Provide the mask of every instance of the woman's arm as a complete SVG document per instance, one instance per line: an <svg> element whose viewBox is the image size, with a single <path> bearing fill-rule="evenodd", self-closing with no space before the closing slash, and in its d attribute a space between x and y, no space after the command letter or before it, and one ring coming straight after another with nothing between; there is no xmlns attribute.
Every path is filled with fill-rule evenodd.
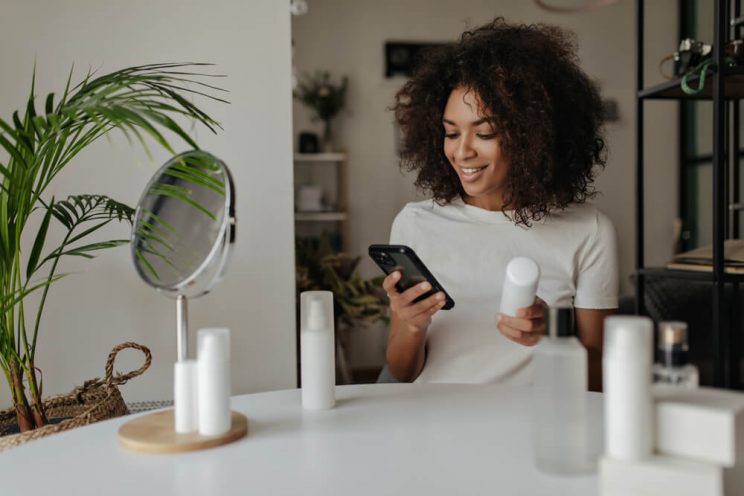
<svg viewBox="0 0 744 496"><path fill-rule="evenodd" d="M603 322L606 317L616 313L616 309L597 309L575 308L575 318L578 337L581 342L587 350L588 356L588 385L590 391L602 391L602 362L603 340Z"/></svg>
<svg viewBox="0 0 744 496"><path fill-rule="evenodd" d="M386 359L390 373L400 382L411 382L419 375L424 366L425 356L426 330L412 331L399 319L395 313L391 312L390 328L387 343Z"/></svg>
<svg viewBox="0 0 744 496"><path fill-rule="evenodd" d="M425 359L425 347L427 332L432 316L445 305L445 294L440 291L419 302L413 301L431 289L431 285L427 282L421 283L401 293L396 290L395 285L401 277L398 271L392 273L384 279L383 286L390 299L390 311L391 321L387 344L386 361L391 374L400 382L411 382L418 376L423 368Z"/></svg>

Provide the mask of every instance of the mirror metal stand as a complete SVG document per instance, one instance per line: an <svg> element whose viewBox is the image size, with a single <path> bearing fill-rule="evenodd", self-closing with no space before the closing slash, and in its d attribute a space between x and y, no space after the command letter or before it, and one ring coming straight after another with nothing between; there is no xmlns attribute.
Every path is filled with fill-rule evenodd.
<svg viewBox="0 0 744 496"><path fill-rule="evenodd" d="M183 295L178 295L176 299L177 336L177 361L184 361L188 359L188 309L187 298Z"/></svg>

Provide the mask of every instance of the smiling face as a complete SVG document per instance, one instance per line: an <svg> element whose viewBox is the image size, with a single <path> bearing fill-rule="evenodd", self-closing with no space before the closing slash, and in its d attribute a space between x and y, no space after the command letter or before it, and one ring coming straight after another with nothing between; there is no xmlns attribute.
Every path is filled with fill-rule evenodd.
<svg viewBox="0 0 744 496"><path fill-rule="evenodd" d="M457 87L450 94L443 114L444 138L443 152L459 177L465 193L463 200L469 204L492 211L502 210L504 194L506 188L509 163L503 152L498 138L493 128L487 119L487 115L479 98L475 92L462 87Z"/></svg>

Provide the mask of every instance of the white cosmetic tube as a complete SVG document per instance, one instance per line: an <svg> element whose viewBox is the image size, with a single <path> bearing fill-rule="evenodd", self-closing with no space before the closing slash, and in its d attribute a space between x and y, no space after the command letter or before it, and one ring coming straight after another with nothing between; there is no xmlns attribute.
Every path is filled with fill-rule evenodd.
<svg viewBox="0 0 744 496"><path fill-rule="evenodd" d="M526 257L516 257L511 260L507 266L502 288L500 312L513 317L519 308L529 307L534 303L540 274L539 266L531 259Z"/></svg>
<svg viewBox="0 0 744 496"><path fill-rule="evenodd" d="M303 408L311 410L329 409L335 405L335 338L333 322L333 294L328 291L309 291L301 293L301 374L302 402Z"/></svg>
<svg viewBox="0 0 744 496"><path fill-rule="evenodd" d="M174 407L175 429L176 433L190 433L198 430L198 383L197 379L198 369L196 360L185 360L174 363Z"/></svg>
<svg viewBox="0 0 744 496"><path fill-rule="evenodd" d="M230 397L231 392L230 375L230 356L229 352L230 340L229 329L221 328L201 329L198 334L198 415L199 435L218 435L227 432L231 426Z"/></svg>
<svg viewBox="0 0 744 496"><path fill-rule="evenodd" d="M608 457L624 461L638 461L646 459L652 454L654 435L653 431L654 413L654 406L651 395L653 332L653 321L647 317L629 316L612 316L605 319L604 324L603 379L605 420L605 452Z"/></svg>

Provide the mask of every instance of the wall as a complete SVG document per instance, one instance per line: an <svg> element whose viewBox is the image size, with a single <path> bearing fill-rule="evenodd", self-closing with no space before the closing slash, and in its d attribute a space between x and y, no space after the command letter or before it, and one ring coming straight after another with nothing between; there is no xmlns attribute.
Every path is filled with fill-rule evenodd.
<svg viewBox="0 0 744 496"><path fill-rule="evenodd" d="M348 149L350 157L350 201L352 250L354 254L365 254L368 244L387 241L392 219L405 203L416 199L411 177L403 177L399 171L394 146L393 115L388 110L403 79L384 79L384 41L453 41L466 28L483 24L499 14L512 21L554 23L577 33L582 67L600 85L603 96L617 100L621 121L607 125L607 139L610 151L607 169L600 174L596 184L601 194L595 203L612 218L618 233L623 294L633 293L630 277L635 263L634 243L635 91L635 33L634 2L626 1L588 13L567 15L549 14L528 1L462 0L374 0L311 0L308 14L293 19L294 63L298 73L328 70L337 78L342 74L349 75L348 110L337 121L338 141ZM663 264L671 253L673 220L676 214L676 103L652 102L646 106L647 222L647 264ZM656 66L661 57L674 50L677 42L675 1L646 2L646 86L661 82ZM307 109L294 102L294 131L321 130L318 124L310 122ZM384 343L368 337L357 348L372 349L379 361ZM377 273L371 263L366 260L362 268L369 276Z"/></svg>
<svg viewBox="0 0 744 496"><path fill-rule="evenodd" d="M231 167L237 187L237 243L226 277L214 292L190 303L192 336L198 327L224 325L233 331L233 391L241 393L294 387L296 374L292 200L290 74L290 21L286 2L267 0L203 2L195 0L121 1L111 0L5 0L0 18L0 57L4 71L0 83L0 116L6 119L26 101L34 61L37 68L37 95L62 91L70 65L75 64L75 80L79 80L90 67L100 74L128 66L157 62L202 61L216 64L207 71L228 76L215 82L228 90L229 105L198 99L194 100L221 123L224 129L216 137L204 129L193 130L201 146L221 158ZM37 363L44 371L44 394L64 392L86 379L102 375L107 353L116 343L131 340L150 346L155 357L150 371L123 388L127 401L172 398L172 363L175 359L175 303L147 287L135 274L127 247L120 247L89 261L66 260L63 271L73 273L52 288L42 327ZM169 156L156 148L151 158L118 135L90 146L58 179L46 195L60 197L76 193L104 193L134 205L149 177ZM123 372L139 365L138 354L129 351L115 367ZM107 233L115 237L128 237L130 231L123 225ZM7 388L0 386L0 407L8 404ZM186 147L175 140L177 150Z"/></svg>

